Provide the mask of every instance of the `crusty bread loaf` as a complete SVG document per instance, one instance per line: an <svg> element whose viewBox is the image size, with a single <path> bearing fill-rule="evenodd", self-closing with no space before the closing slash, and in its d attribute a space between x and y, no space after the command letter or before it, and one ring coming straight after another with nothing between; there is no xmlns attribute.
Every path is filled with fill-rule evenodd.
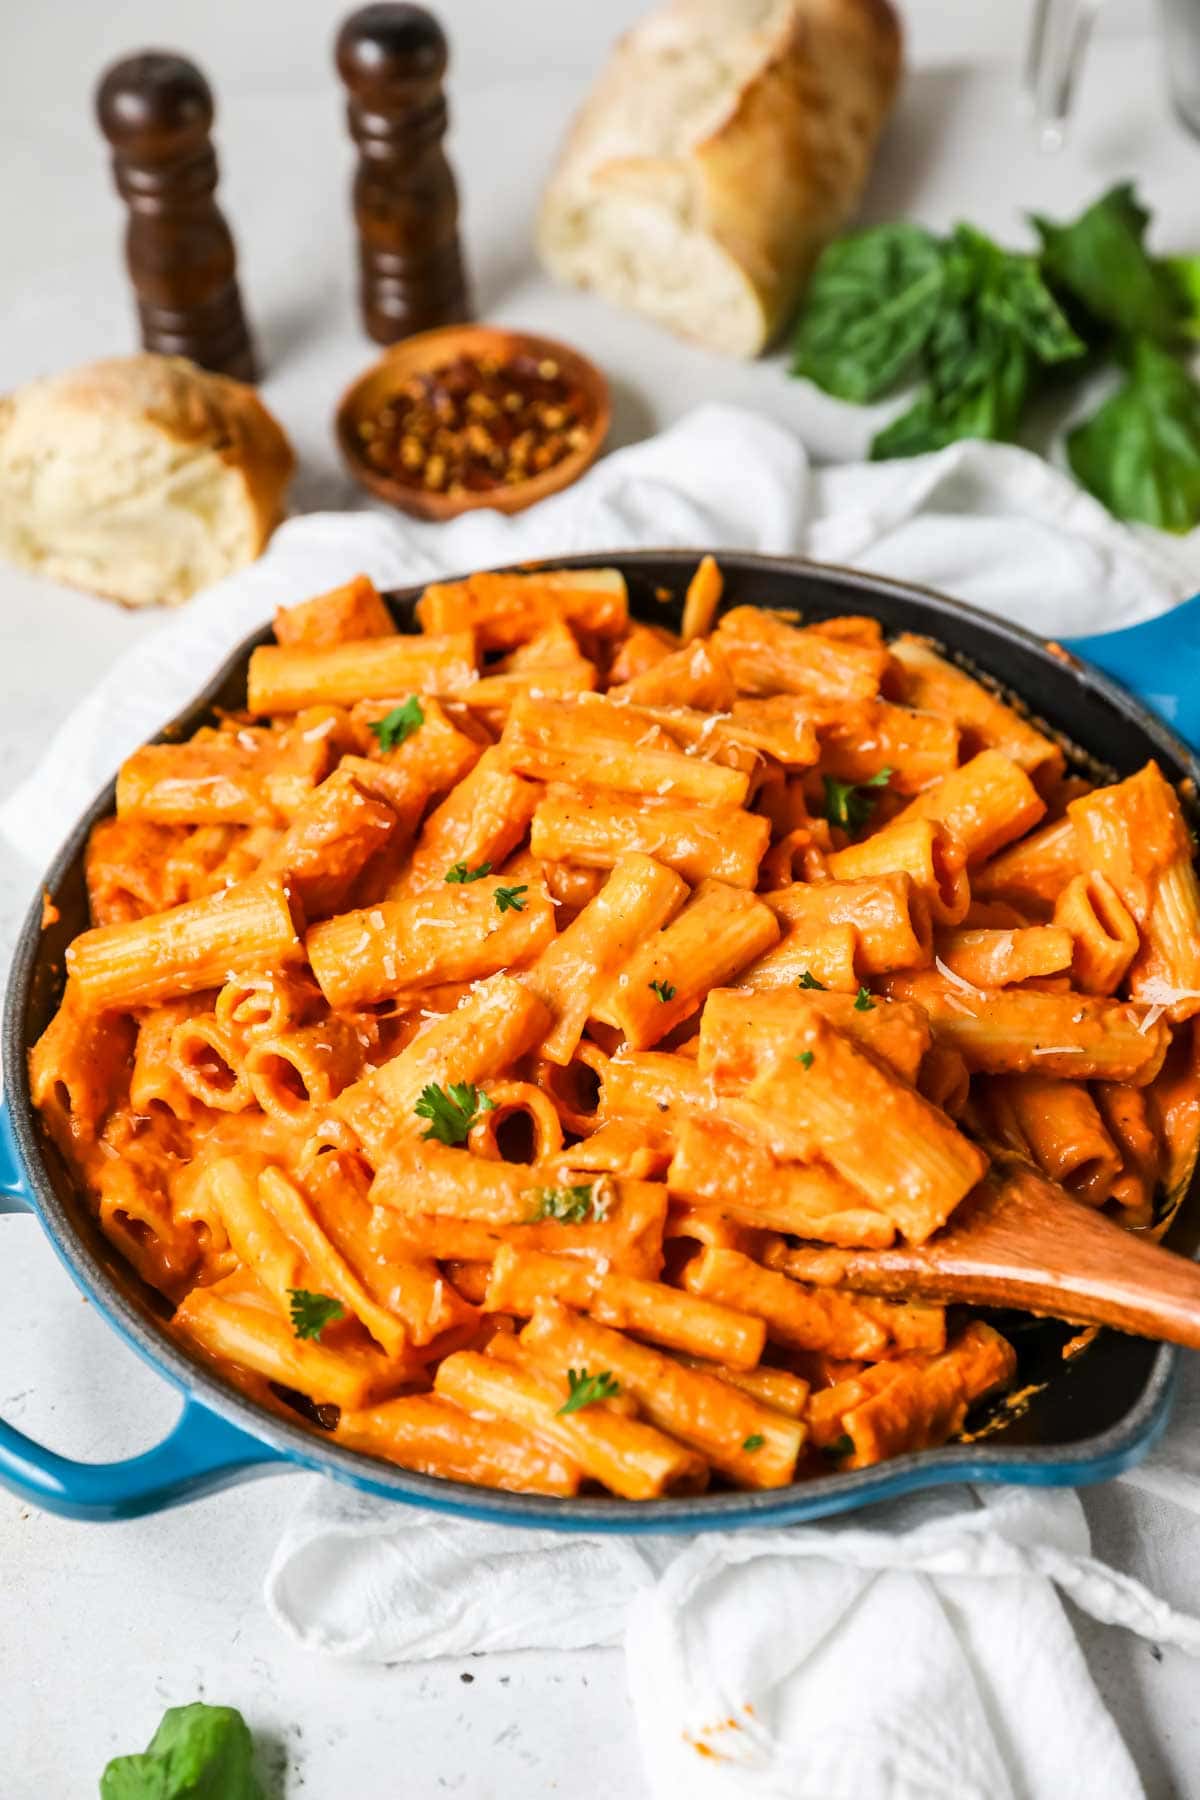
<svg viewBox="0 0 1200 1800"><path fill-rule="evenodd" d="M855 211L900 76L900 28L888 0L671 0L624 36L575 123L543 199L538 240L545 263L558 278L590 287L716 349L744 357L759 354L793 311L815 258Z"/></svg>
<svg viewBox="0 0 1200 1800"><path fill-rule="evenodd" d="M31 570L134 606L185 601L194 592L258 556L279 519L295 460L285 434L250 386L206 372L183 359L144 354L99 361L31 384L0 400L0 555Z"/></svg>

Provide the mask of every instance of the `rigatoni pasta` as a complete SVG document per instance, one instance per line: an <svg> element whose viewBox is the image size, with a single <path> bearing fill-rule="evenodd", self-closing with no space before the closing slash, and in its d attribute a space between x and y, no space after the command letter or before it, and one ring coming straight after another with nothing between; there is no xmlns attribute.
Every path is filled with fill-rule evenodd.
<svg viewBox="0 0 1200 1800"><path fill-rule="evenodd" d="M809 621L723 600L721 569L706 557L687 590L681 632L630 620L624 577L615 569L480 574L427 588L407 633L365 576L285 611L250 663L246 710L129 756L85 858L93 925L68 947L63 1002L29 1059L33 1100L115 1247L173 1309L171 1329L197 1355L354 1450L448 1479L565 1498L597 1489L639 1503L725 1485L764 1490L943 1442L1016 1373L1015 1351L990 1325L899 1294L868 1294L870 1255L932 1239L1006 1157L1138 1230L1159 1230L1158 1190L1191 1167L1200 1138L1200 900L1182 803L1154 764L1106 787L1068 776L1057 739L921 639L886 639L872 618Z"/></svg>

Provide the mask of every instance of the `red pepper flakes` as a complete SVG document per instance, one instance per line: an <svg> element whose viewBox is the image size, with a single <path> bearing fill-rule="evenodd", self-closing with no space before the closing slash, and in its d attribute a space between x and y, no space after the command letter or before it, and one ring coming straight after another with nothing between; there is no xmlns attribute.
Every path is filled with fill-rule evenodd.
<svg viewBox="0 0 1200 1800"><path fill-rule="evenodd" d="M538 476L587 444L593 408L587 391L564 375L556 359L519 354L508 360L463 355L443 366L407 379L374 413L358 422L357 431L365 459L374 467L410 485L450 495L485 492Z"/></svg>

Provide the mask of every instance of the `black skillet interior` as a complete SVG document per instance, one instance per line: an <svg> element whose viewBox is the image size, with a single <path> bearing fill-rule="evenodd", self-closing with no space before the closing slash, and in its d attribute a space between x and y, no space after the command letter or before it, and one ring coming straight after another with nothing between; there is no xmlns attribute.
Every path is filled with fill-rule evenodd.
<svg viewBox="0 0 1200 1800"><path fill-rule="evenodd" d="M1074 745L1087 765L1125 776L1155 755L1171 781L1200 776L1200 769L1160 721L1107 679L1048 649L1024 631L936 595L873 576L794 561L730 553L721 557L726 603L800 610L808 621L851 612L876 616L889 634L904 630L927 634L979 673L989 675ZM64 948L88 924L82 852L92 823L112 809L112 788L100 796L59 856L46 881L62 917L44 931L36 907L29 917L15 958L5 1025L4 1060L17 1140L40 1191L46 1223L72 1255L72 1240L82 1248L81 1265L99 1266L130 1329L166 1318L163 1300L144 1285L102 1236L52 1146L37 1132L30 1114L25 1053L49 1021L61 995ZM1020 1381L1038 1387L1027 1405L974 1447L977 1462L1008 1460L1053 1465L1056 1450L1086 1451L1085 1441L1137 1423L1166 1381L1170 1353L1147 1341L1104 1331L1086 1353L1064 1363L1060 1353L1069 1329L1012 1315L1002 1321L1021 1351ZM559 558L556 567L619 566L626 575L635 617L677 625L683 590L697 560L696 552L668 551ZM211 718L212 709L244 706L248 650L271 635L265 630L237 651L198 700L161 735L168 739L187 735ZM1200 1241L1194 1206L1183 1207L1167 1242L1191 1255ZM212 1387L212 1375L182 1368L179 1349L157 1332L156 1356L202 1389ZM389 596L400 628L413 629L414 590ZM256 1408L264 1434L279 1438L280 1422ZM334 1451L339 1463L362 1470L363 1459ZM409 1476L408 1486L429 1493L430 1483Z"/></svg>

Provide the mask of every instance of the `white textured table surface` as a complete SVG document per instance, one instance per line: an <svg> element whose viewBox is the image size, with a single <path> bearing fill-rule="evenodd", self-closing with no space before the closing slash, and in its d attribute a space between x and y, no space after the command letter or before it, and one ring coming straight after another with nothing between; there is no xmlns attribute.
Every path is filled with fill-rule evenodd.
<svg viewBox="0 0 1200 1800"><path fill-rule="evenodd" d="M278 1636L260 1605L261 1574L302 1477L283 1476L139 1524L93 1529L30 1513L0 1492L0 1791L6 1800L70 1800L91 1794L107 1756L143 1745L165 1705L201 1696L239 1705L268 1744L277 1794L492 1800L555 1794L574 1800L637 1800L643 1793L618 1652L490 1657L469 1662L360 1671L302 1654ZM108 57L160 43L197 55L217 87L224 200L241 242L243 287L269 369L264 391L302 455L298 506L352 504L329 438L328 417L341 386L372 353L353 319L347 146L327 49L340 8L326 0L188 0L62 1L31 10L0 0L0 389L75 360L131 347L130 303L118 257L119 216L89 113L89 86ZM444 0L441 11L455 42L455 156L465 196L464 230L482 312L558 332L587 346L615 377L618 442L639 436L705 397L744 400L794 424L818 456L856 455L866 440L865 421L784 380L777 360L749 368L722 362L539 280L529 261L529 207L567 111L608 37L642 9L634 0L587 8L554 0ZM1078 127L1062 157L1040 160L1029 142L1011 67L963 67L964 58L1017 56L1024 8L916 0L906 8L917 65L871 190L870 214L912 213L938 225L963 215L1012 236L1023 207L1069 211L1109 182L1135 173L1155 209L1165 244L1197 242L1200 151L1168 119L1144 0L1112 4L1083 86ZM81 1303L29 1220L3 1220L0 1413L64 1452L104 1459L147 1447L169 1424L175 1402ZM0 793L33 765L48 732L120 650L158 622L0 570ZM1151 1800L1200 1795L1200 1705L1194 1664L1090 1625L1082 1632L1090 1663L1138 1761ZM1125 1567L1132 1556L1119 1489L1088 1498L1099 1553ZM34 880L32 870L0 865L0 956L6 953ZM1200 1546L1174 1547L1184 1565Z"/></svg>

